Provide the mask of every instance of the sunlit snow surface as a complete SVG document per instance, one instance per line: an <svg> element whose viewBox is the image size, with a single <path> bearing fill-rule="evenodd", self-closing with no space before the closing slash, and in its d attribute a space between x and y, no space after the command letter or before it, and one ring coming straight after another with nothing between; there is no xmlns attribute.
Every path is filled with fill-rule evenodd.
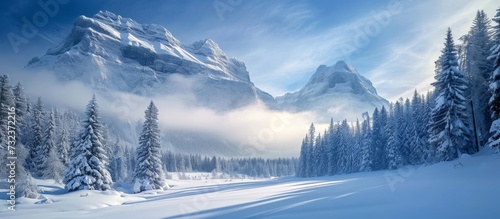
<svg viewBox="0 0 500 219"><path fill-rule="evenodd" d="M457 161L445 162L429 166L408 166L399 170L381 171L315 178L284 178L259 180L249 179L207 179L203 176L195 180L169 180L170 190L160 192L152 191L133 195L125 189L104 192L90 191L64 192L61 185L54 185L52 181L38 181L45 192L44 196L52 200L52 204L34 204L37 200L19 199L16 212L7 212L7 204L3 203L0 212L0 218L142 218L325 218L499 218L500 212L500 154L483 151L478 155L464 156ZM2 189L0 198L6 200L6 191Z"/></svg>

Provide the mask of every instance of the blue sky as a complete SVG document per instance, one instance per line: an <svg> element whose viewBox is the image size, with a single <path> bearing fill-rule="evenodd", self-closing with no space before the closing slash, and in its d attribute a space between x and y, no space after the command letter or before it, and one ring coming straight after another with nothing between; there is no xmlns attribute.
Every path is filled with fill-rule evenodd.
<svg viewBox="0 0 500 219"><path fill-rule="evenodd" d="M2 1L0 5L1 21L0 62L4 69L22 68L32 56L42 56L47 49L57 44L68 34L76 17L80 15L91 16L101 10L107 10L125 17L129 17L141 23L155 23L163 25L180 41L187 44L202 39L210 38L217 42L227 54L243 60L246 64L252 80L260 88L276 96L300 89L320 64L332 65L339 59L347 60L363 75L372 81L380 95L390 100L409 96L415 88L424 91L428 90L433 79L434 62L439 55L447 27L451 27L456 39L467 32L477 10L484 10L491 18L500 4L493 0L470 1L466 0L445 0L437 1L429 0L373 1L318 0L312 1L290 0L275 0L271 1L259 0L248 1L238 0L202 0L180 1L167 0L139 1L60 0L59 9L53 17L48 17L47 23L39 27L36 36L28 38L26 43L19 45L16 52L7 37L9 33L21 34L24 16L29 19L44 9L35 1L22 0L20 1ZM42 2L51 2L56 0L42 0Z"/></svg>

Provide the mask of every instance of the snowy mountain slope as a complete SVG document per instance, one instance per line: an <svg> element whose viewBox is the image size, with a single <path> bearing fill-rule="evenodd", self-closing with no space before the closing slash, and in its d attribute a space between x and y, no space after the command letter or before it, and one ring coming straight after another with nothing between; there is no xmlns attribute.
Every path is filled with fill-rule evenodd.
<svg viewBox="0 0 500 219"><path fill-rule="evenodd" d="M377 171L316 178L295 178L291 177L263 180L235 179L231 180L202 178L198 180L167 180L172 189L164 191L153 191L136 194L130 194L127 189L119 188L118 192L112 191L80 191L69 193L64 192L61 185L54 184L52 180L40 181L47 197L54 202L50 204L34 204L37 200L23 198L18 199L17 212L8 212L5 202L0 209L0 215L6 218L109 218L276 218L434 218L452 218L456 219L481 218L488 219L498 218L500 210L497 205L500 201L500 175L497 170L500 165L500 154L491 154L487 149L471 156L463 156L457 160L426 166L406 166L397 170ZM0 199L6 198L7 191L0 189Z"/></svg>
<svg viewBox="0 0 500 219"><path fill-rule="evenodd" d="M140 24L131 19L122 17L106 11L101 11L92 17L81 16L76 19L71 33L57 46L48 50L44 56L34 58L27 64L27 69L47 69L55 72L58 78L65 81L78 80L99 90L115 90L147 96L170 94L177 92L188 92L193 94L201 106L219 110L235 109L252 103L261 102L272 108L278 107L273 97L257 88L250 80L249 74L244 63L238 59L228 57L215 42L209 39L196 42L190 45L181 44L167 29L159 25ZM184 85L170 78L176 75L186 76L195 82Z"/></svg>
<svg viewBox="0 0 500 219"><path fill-rule="evenodd" d="M187 106L181 110L201 107L213 110L217 113L243 108L251 104L261 103L269 108L276 110L283 108L292 111L314 111L326 118L333 117L340 119L348 118L353 121L365 111L370 111L385 100L379 97L370 82L345 63L334 67L321 66L308 84L301 91L278 98L279 103L269 94L259 89L251 82L249 74L243 62L235 58L228 57L213 40L202 40L189 45L183 44L166 29L159 25L140 24L133 20L105 11L101 11L92 17L80 16L75 20L73 28L67 37L57 46L48 50L42 57L34 57L25 67L30 70L48 70L55 73L56 79L64 81L78 81L99 91L101 96L113 103L111 107L136 110L139 106L134 105L126 98L116 98L112 95L126 96L132 94L157 100L170 96L173 104ZM170 130L164 131L162 140L166 148L183 153L197 153L209 155L238 156L256 155L259 151L255 148L240 148L239 141L223 139L204 133ZM119 136L128 145L137 145L137 135L134 122L116 113L106 120L115 136ZM114 99L125 99L116 103L116 107ZM348 114L354 114L355 118L350 118Z"/></svg>
<svg viewBox="0 0 500 219"><path fill-rule="evenodd" d="M388 106L389 102L378 95L376 90L370 81L361 75L351 66L344 61L338 61L335 65L328 67L324 65L319 66L306 85L298 91L293 93L288 93L283 96L277 97L277 101L284 109L292 111L312 111L326 118L332 117L339 120L346 118L351 121L360 117L363 112L373 112L375 107Z"/></svg>

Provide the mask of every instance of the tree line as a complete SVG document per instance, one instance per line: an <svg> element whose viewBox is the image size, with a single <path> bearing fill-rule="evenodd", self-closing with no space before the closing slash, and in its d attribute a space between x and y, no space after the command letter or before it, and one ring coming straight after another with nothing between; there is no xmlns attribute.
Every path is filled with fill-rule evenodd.
<svg viewBox="0 0 500 219"><path fill-rule="evenodd" d="M9 108L14 106L16 122L15 126L16 140L16 195L20 197L37 198L41 192L33 179L53 179L57 182L64 183L67 191L84 190L105 190L112 189L114 182L125 183L132 186L134 192L155 189L165 189L169 186L165 183L166 172L216 172L231 174L241 174L254 177L288 176L294 174L298 162L297 158L280 158L274 159L252 158L230 158L201 156L197 154L176 154L161 147L158 111L153 101L147 107L137 147L124 146L118 137L114 140L109 128L102 120L97 100L94 96L89 102L83 116L70 110L66 110L62 113L56 108L47 107L40 96L35 102L30 101L25 94L21 83L11 87L8 75L2 75L0 79L0 144L3 148L0 152L0 174L4 180L8 174L7 161L7 128Z"/></svg>
<svg viewBox="0 0 500 219"><path fill-rule="evenodd" d="M485 145L498 149L500 145L500 8L495 16L491 21L483 11L478 11L469 32L460 38L461 44L455 45L451 30L447 30L444 47L439 58L435 63L434 90L423 95L415 91L412 98L400 99L388 107L376 108L372 114L364 113L363 120L351 124L346 120L336 123L332 120L327 130L318 134L313 123L302 142L297 172L297 176L309 177L388 169L394 169L406 165L428 164L456 159L462 154L473 154ZM495 26L490 25L493 19Z"/></svg>

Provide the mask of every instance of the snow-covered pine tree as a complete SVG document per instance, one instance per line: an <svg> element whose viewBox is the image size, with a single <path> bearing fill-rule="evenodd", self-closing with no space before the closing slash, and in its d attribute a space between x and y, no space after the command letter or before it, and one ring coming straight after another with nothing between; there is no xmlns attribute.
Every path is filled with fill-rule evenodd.
<svg viewBox="0 0 500 219"><path fill-rule="evenodd" d="M363 114L364 120L362 123L362 134L363 138L361 148L361 157L360 170L358 171L365 172L372 171L372 168L371 170L373 156L371 153L371 134L370 119L369 112L368 114L367 112Z"/></svg>
<svg viewBox="0 0 500 219"><path fill-rule="evenodd" d="M60 160L63 164L64 166L67 162L69 149L69 137L68 128L67 128L65 123L63 120L63 115L59 113L59 112L56 107L53 110L56 129L55 131L56 135L55 143L56 145L56 153Z"/></svg>
<svg viewBox="0 0 500 219"><path fill-rule="evenodd" d="M62 161L59 156L57 147L56 142L57 137L56 132L57 127L56 126L55 114L54 110L50 110L49 118L44 137L44 141L42 149L48 151L43 163L41 163L37 166L42 174L42 178L47 179L53 179L57 182L62 182L62 175L64 170L64 166Z"/></svg>
<svg viewBox="0 0 500 219"><path fill-rule="evenodd" d="M315 127L313 123L312 123L309 129L308 134L309 138L309 142L307 142L306 153L306 176L309 177L313 175L314 163L314 153L313 155L314 149Z"/></svg>
<svg viewBox="0 0 500 219"><path fill-rule="evenodd" d="M435 86L435 92L437 93L436 104L431 114L431 124L430 129L431 137L430 142L435 148L438 161L448 161L457 158L460 154L465 153L469 154L475 152L475 150L470 141L470 131L467 107L468 102L465 96L465 91L468 83L463 73L458 68L457 53L452 36L451 29L448 29L445 41L445 46L442 52L442 57L440 65L441 72L436 75L436 81L431 85Z"/></svg>
<svg viewBox="0 0 500 219"><path fill-rule="evenodd" d="M133 176L134 172L135 164L135 149L134 149L131 147L127 147L123 148L125 149L124 153L126 164L127 174L127 179L131 177L129 176ZM168 164L166 163L168 162L164 161L165 164Z"/></svg>
<svg viewBox="0 0 500 219"><path fill-rule="evenodd" d="M0 78L0 137L0 177L4 177L7 173L8 169L7 168L7 163L8 139L7 135L8 130L9 114L9 109L14 106L14 98L11 89L8 76L3 74Z"/></svg>
<svg viewBox="0 0 500 219"><path fill-rule="evenodd" d="M70 139L68 130L63 127L63 128L61 131L61 135L58 142L57 147L57 153L59 158L64 165L65 165L68 163L69 157Z"/></svg>
<svg viewBox="0 0 500 219"><path fill-rule="evenodd" d="M66 110L63 115L61 121L63 124L64 129L68 131L68 137L69 135L70 143L73 139L77 138L80 130L81 125L81 121L83 121L83 118L78 114L69 110Z"/></svg>
<svg viewBox="0 0 500 219"><path fill-rule="evenodd" d="M338 160L339 156L337 140L338 140L335 133L335 126L333 122L333 118L331 118L330 123L328 130L328 134L326 137L325 135L327 148L328 158L328 175L334 175L339 172L338 171Z"/></svg>
<svg viewBox="0 0 500 219"><path fill-rule="evenodd" d="M36 174L44 179L48 179L52 177L46 176L46 174L50 174L53 170L49 170L48 165L51 161L48 160L50 155L51 150L55 147L55 140L54 142L55 134L55 128L56 130L53 111L49 111L48 121L45 127L43 128L45 131L42 135L42 139L41 143L36 146L35 150L36 156L34 160L34 164L36 165Z"/></svg>
<svg viewBox="0 0 500 219"><path fill-rule="evenodd" d="M55 135L57 136L55 141L56 145L56 149L58 147L59 143L60 137L62 134L62 129L63 127L61 119L63 119L62 118L56 106L52 109L54 116L55 130Z"/></svg>
<svg viewBox="0 0 500 219"><path fill-rule="evenodd" d="M306 136L302 141L300 153L299 160L299 162L296 175L299 177L306 177L306 164L307 154L306 156L307 151L307 147L308 137Z"/></svg>
<svg viewBox="0 0 500 219"><path fill-rule="evenodd" d="M326 143L326 137L327 133L325 129L323 136L318 139L316 143L317 144L316 149L317 147L317 158L318 162L317 166L318 170L317 172L317 176L323 176L327 175L328 171L328 151Z"/></svg>
<svg viewBox="0 0 500 219"><path fill-rule="evenodd" d="M354 130L353 143L354 143L353 148L353 172L358 172L360 167L361 159L361 150L362 142L363 138L362 137L361 126L359 121L357 118L355 125Z"/></svg>
<svg viewBox="0 0 500 219"><path fill-rule="evenodd" d="M109 164L110 173L114 182L124 181L127 176L128 171L127 166L127 158L125 152L123 148L120 144L120 141L118 137L112 147L112 156L110 160L110 166Z"/></svg>
<svg viewBox="0 0 500 219"><path fill-rule="evenodd" d="M500 7L492 20L497 24L494 27L494 32L493 39L494 45L491 50L491 55L487 58L493 62L493 66L494 70L491 74L489 89L492 95L489 100L489 104L491 113L491 117L492 123L489 131L490 135L488 142L488 146L495 148L500 149Z"/></svg>
<svg viewBox="0 0 500 219"><path fill-rule="evenodd" d="M484 143L487 139L488 133L488 129L491 123L490 113L488 107L488 100L491 95L488 89L488 84L493 68L493 63L487 60L492 46L491 33L491 21L483 10L477 12L476 16L474 19L473 24L468 34L468 40L465 45L465 52L466 56L465 69L462 69L469 81L469 87L471 98L476 116L476 125L480 142Z"/></svg>
<svg viewBox="0 0 500 219"><path fill-rule="evenodd" d="M323 174L323 170L319 167L324 163L322 159L325 152L324 148L322 144L322 137L320 132L316 138L313 155L314 157L314 172L313 176L322 176Z"/></svg>
<svg viewBox="0 0 500 219"><path fill-rule="evenodd" d="M185 163L185 165L186 171L191 172L193 171L191 158L190 156L186 156Z"/></svg>
<svg viewBox="0 0 500 219"><path fill-rule="evenodd" d="M176 172L178 171L176 159L177 159L177 155L173 153L172 152L165 162L163 163L168 163L170 167L170 172ZM207 166L209 165L203 165L204 169L204 171L209 172L213 170L214 169ZM209 160L208 162L204 162L206 163L210 163Z"/></svg>
<svg viewBox="0 0 500 219"><path fill-rule="evenodd" d="M17 161L16 172L17 177L16 180L16 197L23 197L37 199L40 195L40 190L31 176L30 172L26 171L25 166L26 157L28 156L28 152L24 146L21 140L23 137L22 133L24 132L26 115L28 115L26 111L27 101L20 83L19 82L12 91L13 95L13 99L11 103L8 99L9 94L5 95L5 93L1 94L0 103L1 101L2 108L6 107L10 104L15 104L9 106L15 106L16 110L15 109L16 124L8 124L16 129L16 146L15 144ZM2 88L8 88L4 85L8 85L8 78L4 76L0 80ZM7 90L2 89L2 93ZM2 115L3 118L7 118L6 116ZM3 154L1 158L5 158ZM4 166L3 162L1 166Z"/></svg>
<svg viewBox="0 0 500 219"><path fill-rule="evenodd" d="M338 126L339 146L339 162L338 166L340 167L339 169L339 173L344 174L353 172L353 155L354 153L352 149L353 149L353 139L348 122L346 121L348 120L343 120L339 127Z"/></svg>
<svg viewBox="0 0 500 219"><path fill-rule="evenodd" d="M430 140L432 135L433 129L431 128L433 124L431 117L432 110L435 106L435 100L436 94L435 96L435 91L428 91L425 97L425 111L428 119L427 120L426 126L427 134L426 132L427 138L425 154L425 160L427 164L433 163L436 159L436 152L435 145L430 144Z"/></svg>
<svg viewBox="0 0 500 219"><path fill-rule="evenodd" d="M490 24L491 22L484 11L477 11L476 16L473 21L473 24L468 34L461 38L464 41L462 47L463 47L460 62L461 69L469 82L468 94L473 104L474 110L478 137L480 141L484 143L488 134L487 131L491 123L489 110L487 105L488 99L491 95L488 90L488 83L493 67L492 63L487 60L487 58L490 54L491 44Z"/></svg>
<svg viewBox="0 0 500 219"><path fill-rule="evenodd" d="M387 168L390 169L397 169L401 164L401 159L399 151L400 144L399 139L399 131L397 128L397 116L395 116L393 104L391 103L390 109L389 112L388 121L385 128L386 135L388 136L388 140L386 150L387 164Z"/></svg>
<svg viewBox="0 0 500 219"><path fill-rule="evenodd" d="M386 166L385 161L385 147L387 143L387 139L385 135L385 131L384 129L387 122L387 112L384 106L379 112L378 108L375 109L372 116L373 119L372 138L371 154L373 155L372 159L372 163L371 170L378 170L385 169Z"/></svg>
<svg viewBox="0 0 500 219"><path fill-rule="evenodd" d="M380 129L380 134L381 132L380 140L381 144L380 144L377 152L376 157L379 157L379 169L387 169L387 162L386 157L387 159L386 149L388 138L385 131L385 127L387 126L388 114L387 109L383 105L380 111L380 125L379 123Z"/></svg>
<svg viewBox="0 0 500 219"><path fill-rule="evenodd" d="M43 134L44 108L44 104L40 96L35 106L33 107L30 120L30 124L29 133L30 133L27 137L29 138L27 148L29 151L29 155L26 161L26 165L31 172L31 173L35 175L40 176L42 173L38 172L37 163L43 163L43 159L48 158L48 150L46 154L38 154L43 151L40 150L43 144Z"/></svg>
<svg viewBox="0 0 500 219"><path fill-rule="evenodd" d="M83 190L107 190L111 188L112 179L109 172L107 169L108 159L105 155L105 148L102 144L102 126L96 97L94 96L87 106L85 119L82 122L81 132L72 145L69 163L65 173L65 180L64 178L65 187L68 191Z"/></svg>
<svg viewBox="0 0 500 219"><path fill-rule="evenodd" d="M102 139L103 139L102 143L104 147L105 153L105 155L109 158L113 153L113 143L111 139L111 134L110 136L109 128L107 125L103 124L102 127Z"/></svg>
<svg viewBox="0 0 500 219"><path fill-rule="evenodd" d="M405 134L404 131L406 128L407 123L406 125L404 118L404 108L401 102L399 102L403 99L399 99L401 100L395 102L393 110L394 122L395 127L394 128L394 138L392 143L394 144L394 148L396 149L396 153L399 157L398 163L400 161L399 165L404 165L408 164L409 148L404 145L405 138Z"/></svg>
<svg viewBox="0 0 500 219"><path fill-rule="evenodd" d="M426 106L426 104L423 97L418 94L417 90L415 90L414 95L412 99L412 111L413 109L412 115L414 123L415 131L415 147L412 152L413 162L415 164L421 164L426 162L425 157L428 141L426 125L427 125L428 117Z"/></svg>
<svg viewBox="0 0 500 219"><path fill-rule="evenodd" d="M146 190L163 189L168 187L165 181L165 175L163 171L163 165L161 157L160 132L158 122L158 110L152 100L145 112L145 120L143 126L142 132L139 139L139 145L136 152L136 163L134 179L134 192L138 193Z"/></svg>
<svg viewBox="0 0 500 219"><path fill-rule="evenodd" d="M16 154L18 161L16 170L16 174L18 177L16 180L16 197L24 197L28 198L37 199L40 194L40 190L36 184L30 172L25 169L25 164L26 158L29 154L27 149L25 148L23 144L20 143L16 145Z"/></svg>
<svg viewBox="0 0 500 219"><path fill-rule="evenodd" d="M19 136L19 141L23 136L24 130L25 124L26 126L27 105L27 100L24 91L24 89L21 83L19 83L14 87L13 91L15 108L16 112L16 119L17 133Z"/></svg>
<svg viewBox="0 0 500 219"><path fill-rule="evenodd" d="M415 165L416 160L415 155L417 137L416 132L416 121L413 112L413 107L409 99L407 98L404 103L403 117L401 122L404 123L404 128L402 134L403 134L401 139L402 145L405 149L406 153L405 164Z"/></svg>

